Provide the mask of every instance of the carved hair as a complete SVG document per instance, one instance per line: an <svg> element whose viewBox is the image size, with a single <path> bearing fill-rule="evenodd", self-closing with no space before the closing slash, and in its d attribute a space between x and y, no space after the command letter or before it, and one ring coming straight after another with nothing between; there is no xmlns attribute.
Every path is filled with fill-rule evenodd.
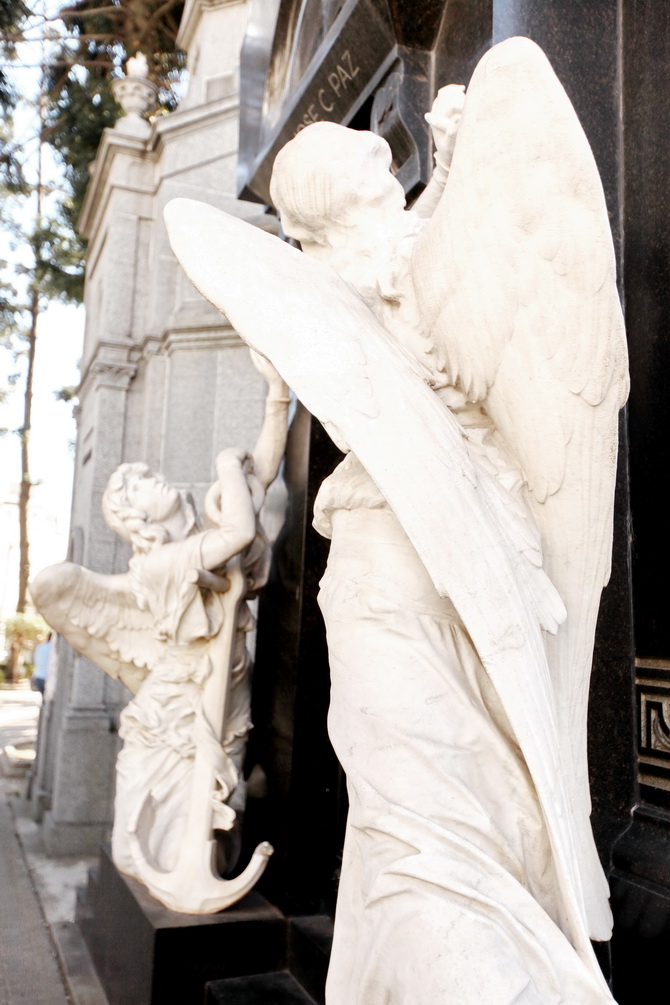
<svg viewBox="0 0 670 1005"><path fill-rule="evenodd" d="M278 154L274 163L270 192L274 205L280 210L283 229L287 235L300 240L307 239L328 246L332 223L347 224L351 213L360 205L362 194L351 179L360 177L365 178L370 172L369 158L377 147L386 142L371 132L356 131L331 122L317 122L300 131ZM389 166L392 157L389 150Z"/></svg>
<svg viewBox="0 0 670 1005"><path fill-rule="evenodd" d="M128 493L129 485L138 479L152 476L152 472L144 462L122 463L111 476L102 497L102 509L105 520L112 530L125 540L132 544L136 551L147 552L157 545L165 544L169 539L169 531L163 524L151 520L147 513L132 506ZM191 511L192 523L189 534L196 524L195 512L189 502L182 496L182 505Z"/></svg>

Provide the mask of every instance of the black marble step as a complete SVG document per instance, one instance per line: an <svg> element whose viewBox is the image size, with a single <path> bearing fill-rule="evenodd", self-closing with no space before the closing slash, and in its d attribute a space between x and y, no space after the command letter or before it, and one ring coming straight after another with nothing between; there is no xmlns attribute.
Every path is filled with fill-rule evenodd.
<svg viewBox="0 0 670 1005"><path fill-rule="evenodd" d="M287 921L279 910L254 891L225 911L214 915L191 915L170 911L151 897L146 888L118 871L112 862L109 847L102 849L99 871L92 875L86 896L78 899L77 921L110 1005L202 1005L205 984L249 974L280 972L286 967L287 945Z"/></svg>
<svg viewBox="0 0 670 1005"><path fill-rule="evenodd" d="M316 1005L315 1001L288 972L282 971L251 976L228 979L211 982L206 987L205 1005Z"/></svg>
<svg viewBox="0 0 670 1005"><path fill-rule="evenodd" d="M288 924L288 969L304 987L318 1005L325 1005L325 986L333 932L333 921L329 916L323 915L290 918Z"/></svg>

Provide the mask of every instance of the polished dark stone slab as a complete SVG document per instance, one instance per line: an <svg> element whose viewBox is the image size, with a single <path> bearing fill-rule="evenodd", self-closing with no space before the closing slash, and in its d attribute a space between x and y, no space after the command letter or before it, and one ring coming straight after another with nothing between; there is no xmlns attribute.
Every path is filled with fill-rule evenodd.
<svg viewBox="0 0 670 1005"><path fill-rule="evenodd" d="M325 987L333 934L333 919L326 915L316 915L290 919L288 933L288 959L290 971L307 991L318 1005L325 1005Z"/></svg>
<svg viewBox="0 0 670 1005"><path fill-rule="evenodd" d="M491 34L490 0L425 0L420 5L412 0L346 0L342 4L327 0L270 0L253 6L242 52L240 140L238 167L238 190L242 198L269 202L269 179L276 153L300 129L314 121L327 120L381 132L391 143L399 179L410 199L427 183L432 166L429 131L422 115L429 108L437 86L454 80L466 83ZM369 106L380 101L382 90L395 91L391 108L385 109L402 129L377 129L381 117ZM448 47L453 59L440 58Z"/></svg>
<svg viewBox="0 0 670 1005"><path fill-rule="evenodd" d="M638 1005L642 1001L655 999L667 984L668 952L670 945L670 899L666 888L657 888L652 884L615 871L611 877L612 900L616 921L612 944L613 978L613 993L618 1005Z"/></svg>
<svg viewBox="0 0 670 1005"><path fill-rule="evenodd" d="M670 659L670 622L666 584L670 553L670 526L666 502L670 487L669 449L670 399L667 388L670 371L670 341L667 336L670 313L670 164L666 153L670 139L670 23L667 6L650 0L627 0L623 4L624 143L625 273L626 320L629 337L632 387L630 405L633 590L637 657Z"/></svg>
<svg viewBox="0 0 670 1005"><path fill-rule="evenodd" d="M467 85L479 60L491 46L492 32L492 0L451 0L445 6L437 41L433 52L434 68L433 91L449 83L459 83Z"/></svg>
<svg viewBox="0 0 670 1005"><path fill-rule="evenodd" d="M248 766L260 764L267 778L267 797L247 810L244 833L249 845L266 838L276 850L257 888L288 916L333 912L347 804L343 776L327 735L327 716L330 694L330 680L324 627L317 601L318 585L325 569L329 543L311 528L314 499L320 485L342 456L320 425L301 407L297 412L289 432L285 472L289 504L283 531L276 545L270 579L259 600L257 648L253 684L253 729L249 737Z"/></svg>
<svg viewBox="0 0 670 1005"><path fill-rule="evenodd" d="M182 914L168 910L151 897L143 886L118 872L106 848L102 851L99 868L91 878L86 897L78 905L77 919L110 1005L202 1005L205 985L214 980L283 969L286 958L286 921L280 912L254 891L233 907L219 914L206 916Z"/></svg>
<svg viewBox="0 0 670 1005"><path fill-rule="evenodd" d="M616 492L612 570L610 581L603 594L596 636L590 696L588 733L594 830L604 866L609 866L613 845L630 823L630 810L636 798L634 757L635 723L633 712L633 630L631 614L630 516L628 431L625 411L620 420L620 445ZM623 269L622 219L624 210L621 187L623 135L621 117L621 25L615 4L585 4L572 0L492 0L493 41L498 42L513 35L524 35L536 41L543 49L571 99L593 149L603 183L621 276Z"/></svg>
<svg viewBox="0 0 670 1005"><path fill-rule="evenodd" d="M314 1001L291 975L285 972L250 977L224 980L208 985L205 1005L315 1005Z"/></svg>
<svg viewBox="0 0 670 1005"><path fill-rule="evenodd" d="M323 120L348 123L387 71L394 58L395 37L385 0L346 0L313 59L308 59L313 53L301 51L302 32L307 46L312 38L306 23L294 28L301 33L293 38L293 62L300 57L305 68L292 91L288 91L279 119L273 125L254 114L253 138L244 135L245 125L241 126L241 152L238 164L238 184L241 197L256 199L269 203L269 183L275 155L300 129L313 122ZM283 59L281 69L284 79L272 79L272 92L286 90L295 68ZM248 82L248 100L252 101L253 82ZM241 68L242 80L248 74L245 64ZM268 75L272 72L273 60L271 56L268 65ZM267 95L267 80L263 84L263 94ZM254 85L260 89L261 81L257 79ZM248 75L253 77L253 65Z"/></svg>

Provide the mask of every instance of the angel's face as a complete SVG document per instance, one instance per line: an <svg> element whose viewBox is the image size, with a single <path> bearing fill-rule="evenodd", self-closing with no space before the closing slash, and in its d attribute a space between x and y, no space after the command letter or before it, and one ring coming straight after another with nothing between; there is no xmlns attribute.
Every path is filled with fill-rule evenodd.
<svg viewBox="0 0 670 1005"><path fill-rule="evenodd" d="M182 498L178 490L172 487L159 475L149 473L143 476L138 476L129 481L126 489L129 504L135 509L146 514L150 521L158 523L165 523L182 510Z"/></svg>
<svg viewBox="0 0 670 1005"><path fill-rule="evenodd" d="M359 174L357 188L361 205L388 214L395 214L404 210L405 204L405 196L402 186L391 172L392 154L389 144L382 138L372 133L360 133L361 158L356 167Z"/></svg>
<svg viewBox="0 0 670 1005"><path fill-rule="evenodd" d="M393 246L393 234L405 217L405 197L403 188L391 172L392 155L388 142L373 133L344 130L347 135L346 167L336 163L322 167L331 177L331 206L323 214L313 241L309 232L301 231L299 235L304 252L326 261L342 275L348 263L376 256L380 249Z"/></svg>
<svg viewBox="0 0 670 1005"><path fill-rule="evenodd" d="M356 247L369 257L370 248L389 245L389 238L404 218L405 197L402 187L391 173L392 155L388 142L371 132L353 130L331 122L316 122L304 129L279 152L275 161L270 189L274 203L280 212L285 233L299 240L307 254L332 262L333 255L357 255Z"/></svg>

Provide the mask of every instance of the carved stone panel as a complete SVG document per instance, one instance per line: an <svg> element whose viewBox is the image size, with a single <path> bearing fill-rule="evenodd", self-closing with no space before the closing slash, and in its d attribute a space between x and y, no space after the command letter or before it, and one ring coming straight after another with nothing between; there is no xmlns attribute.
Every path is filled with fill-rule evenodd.
<svg viewBox="0 0 670 1005"><path fill-rule="evenodd" d="M670 807L670 661L638 660L636 676L636 700L638 731L638 776L642 794L646 801Z"/></svg>

